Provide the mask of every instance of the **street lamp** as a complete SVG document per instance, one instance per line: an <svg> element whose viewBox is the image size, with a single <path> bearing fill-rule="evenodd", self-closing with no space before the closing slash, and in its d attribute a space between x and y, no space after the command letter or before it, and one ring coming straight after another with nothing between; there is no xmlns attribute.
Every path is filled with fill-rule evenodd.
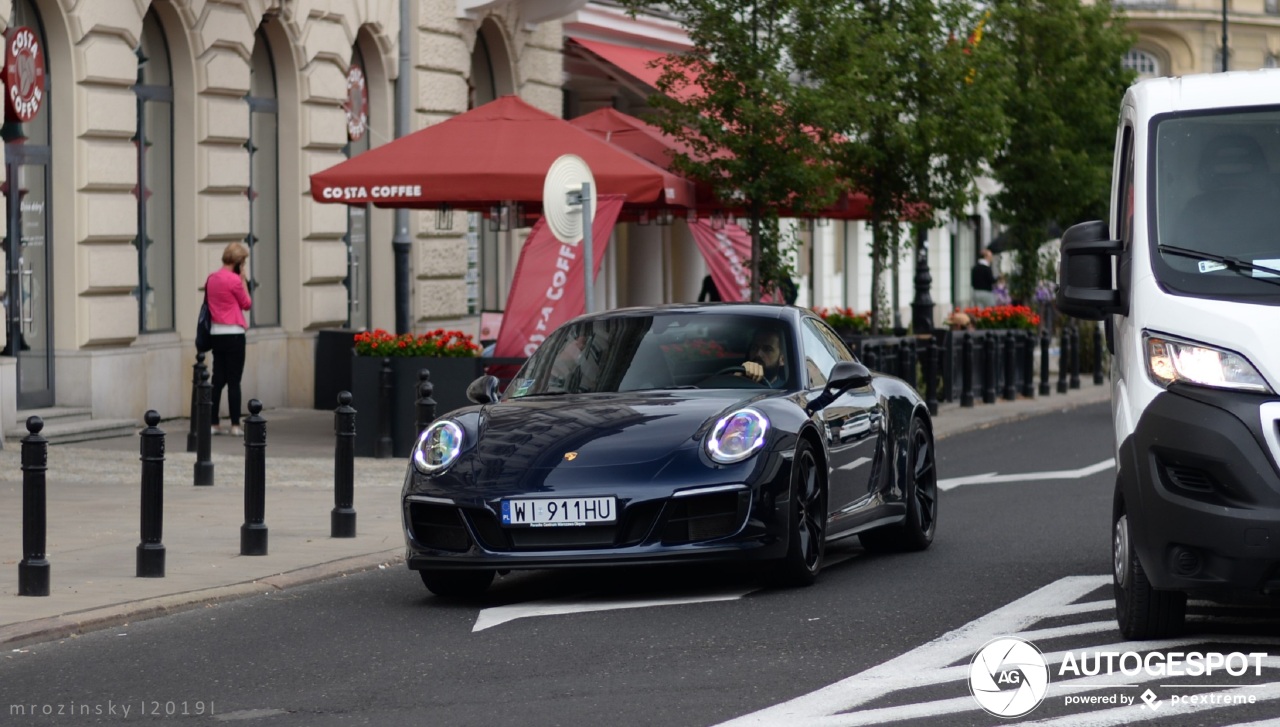
<svg viewBox="0 0 1280 727"><path fill-rule="evenodd" d="M1221 55L1222 53L1221 68L1222 72L1228 72L1229 64L1228 58L1229 54L1228 41L1228 0L1222 0L1222 46Z"/></svg>

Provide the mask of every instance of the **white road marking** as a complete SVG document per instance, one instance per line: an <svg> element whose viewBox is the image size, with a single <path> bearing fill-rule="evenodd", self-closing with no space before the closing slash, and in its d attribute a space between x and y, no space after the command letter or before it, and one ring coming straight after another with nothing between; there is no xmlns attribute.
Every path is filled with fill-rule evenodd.
<svg viewBox="0 0 1280 727"><path fill-rule="evenodd" d="M476 632L522 618L591 612L738 600L749 593L759 590L758 585L738 589L694 595L638 599L631 597L615 597L550 599L541 601L482 609L471 631Z"/></svg>
<svg viewBox="0 0 1280 727"><path fill-rule="evenodd" d="M950 684L966 690L970 659L992 638L1011 635L1034 641L1086 635L1115 630L1109 593L1100 601L1077 602L1111 582L1110 576L1079 576L1061 579L896 658L814 692L725 723L719 727L814 725L818 727L851 727L902 722L980 710L977 702L967 695L919 703L859 710L863 705L902 690ZM1157 651L1178 650L1205 643L1280 646L1279 638L1221 634L1217 635L1141 642L1117 642L1043 653L1047 665L1061 664L1067 654L1082 655L1100 651ZM1062 727L1099 727L1151 720L1157 712L1138 704L1047 719L1042 723ZM1050 682L1049 699L1104 689L1138 688L1132 675L1117 672ZM1280 682L1230 688L1218 684L1215 695L1252 695L1258 702L1280 699ZM1102 620L1060 627L1030 628L1049 618L1096 612ZM1203 711L1203 706L1177 704L1176 711L1158 710L1162 714L1182 714ZM1265 668L1280 668L1280 657L1268 657L1262 661ZM1259 722L1257 727L1280 727L1280 723Z"/></svg>
<svg viewBox="0 0 1280 727"><path fill-rule="evenodd" d="M1114 467L1115 459L1111 458L1093 465L1073 470L1063 470L1033 473L1013 474L1002 475L994 472L939 480L937 485L940 490L949 490L963 485L1020 482L1062 479L1081 479Z"/></svg>
<svg viewBox="0 0 1280 727"><path fill-rule="evenodd" d="M872 461L871 458L865 457L860 457L855 460L847 464L841 466L836 469L842 470L851 470Z"/></svg>

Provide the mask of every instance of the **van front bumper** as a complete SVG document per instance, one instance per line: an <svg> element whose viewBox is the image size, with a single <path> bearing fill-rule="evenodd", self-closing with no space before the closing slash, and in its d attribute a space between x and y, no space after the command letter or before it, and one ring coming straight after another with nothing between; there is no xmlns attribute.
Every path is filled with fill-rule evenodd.
<svg viewBox="0 0 1280 727"><path fill-rule="evenodd" d="M1142 415L1135 430L1121 445L1118 487L1123 495L1135 549L1154 588L1195 592L1242 591L1280 595L1280 472L1277 439L1280 426L1280 398L1176 385L1156 397Z"/></svg>

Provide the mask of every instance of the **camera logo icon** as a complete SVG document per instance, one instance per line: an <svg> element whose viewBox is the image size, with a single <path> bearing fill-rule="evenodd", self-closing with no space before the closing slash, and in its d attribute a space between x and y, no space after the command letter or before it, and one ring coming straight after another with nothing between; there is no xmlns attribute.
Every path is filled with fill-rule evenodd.
<svg viewBox="0 0 1280 727"><path fill-rule="evenodd" d="M993 716L1008 718L1020 717L1033 711L1044 700L1049 684L1049 670L1041 651L1030 642L1014 637L1003 637L987 642L971 661L969 673L969 685L972 696L982 709Z"/></svg>

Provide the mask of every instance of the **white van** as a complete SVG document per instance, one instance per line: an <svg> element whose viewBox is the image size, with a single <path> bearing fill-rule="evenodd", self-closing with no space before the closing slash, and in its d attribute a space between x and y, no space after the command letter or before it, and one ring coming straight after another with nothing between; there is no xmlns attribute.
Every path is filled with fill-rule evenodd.
<svg viewBox="0 0 1280 727"><path fill-rule="evenodd" d="M1280 594L1280 328L1280 70L1152 79L1130 87L1121 106L1114 164L1110 225L1094 221L1071 227L1062 238L1058 307L1070 316L1105 321L1107 346L1112 353L1111 382L1117 470L1113 512L1114 588L1119 629L1126 638L1158 638L1177 633L1184 623L1187 594L1228 600Z"/></svg>

